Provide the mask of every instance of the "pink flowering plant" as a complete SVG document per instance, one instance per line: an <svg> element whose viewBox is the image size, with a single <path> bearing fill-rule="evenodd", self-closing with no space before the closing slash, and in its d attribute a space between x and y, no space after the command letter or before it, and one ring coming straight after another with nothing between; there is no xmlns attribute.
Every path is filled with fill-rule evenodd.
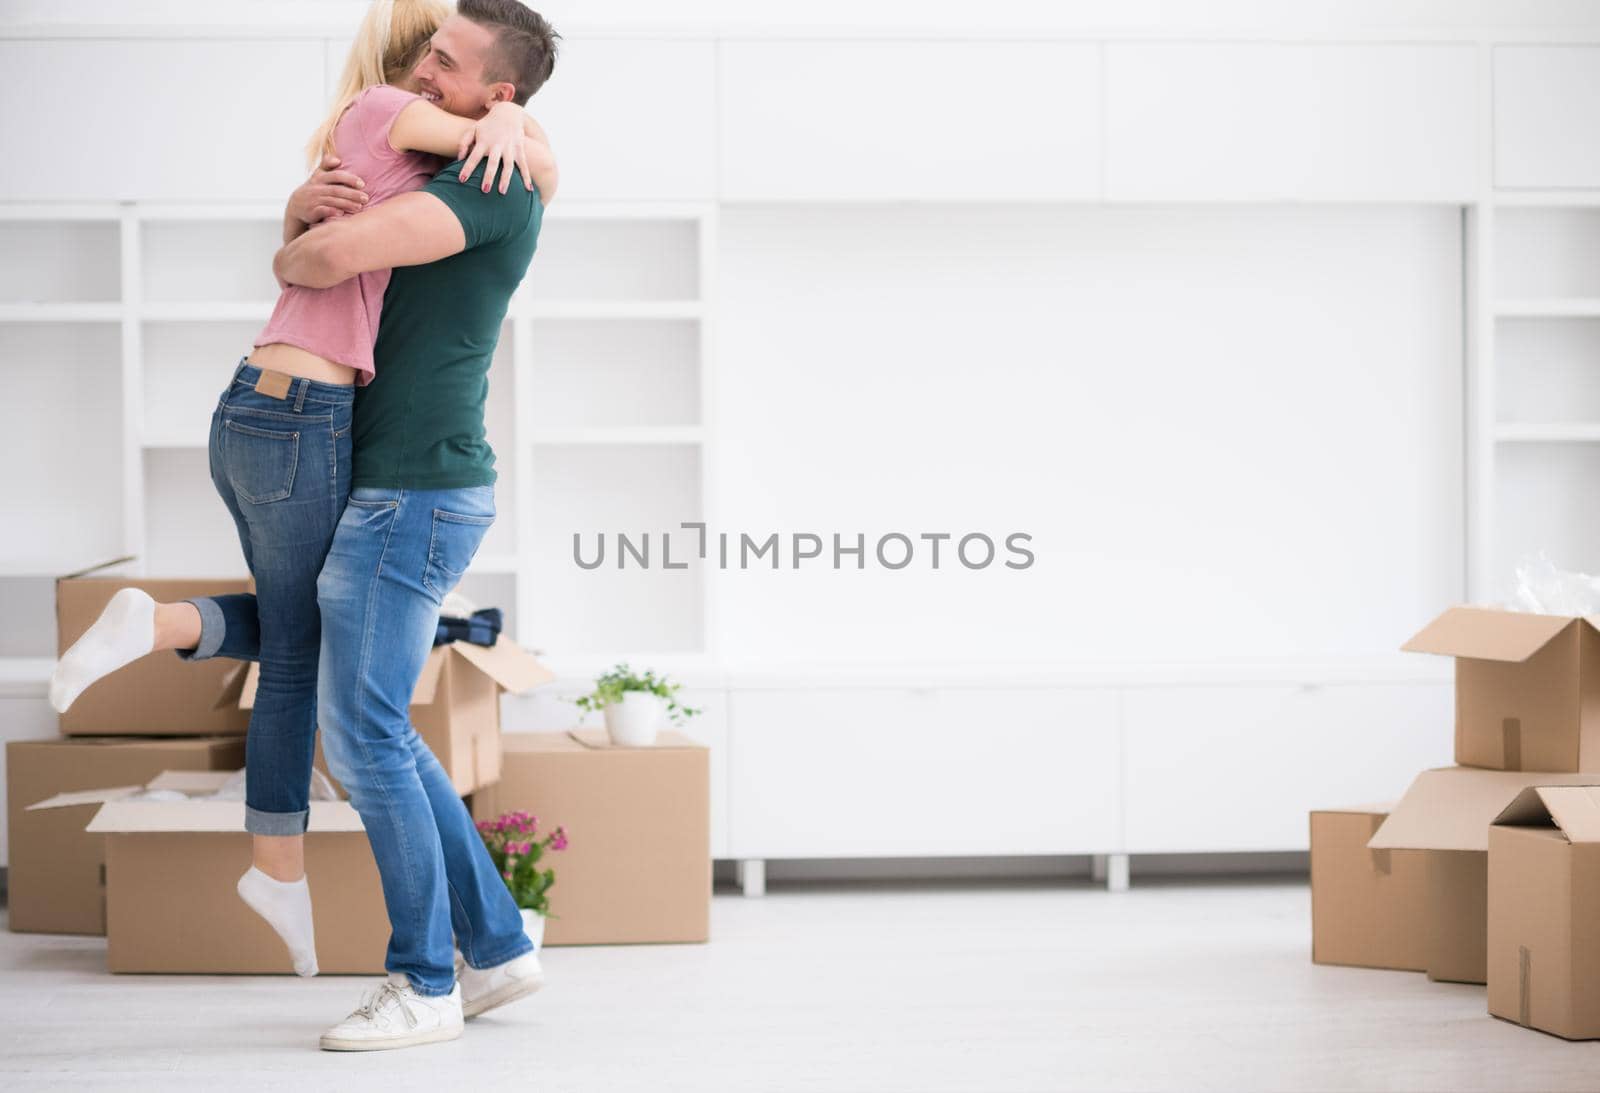
<svg viewBox="0 0 1600 1093"><path fill-rule="evenodd" d="M513 811L501 815L496 821L480 821L476 826L495 865L519 908L530 910L548 917L548 892L555 880L555 870L539 866L546 851L558 852L567 848L568 840L564 827L558 826L546 836L539 837L538 818L525 811Z"/></svg>

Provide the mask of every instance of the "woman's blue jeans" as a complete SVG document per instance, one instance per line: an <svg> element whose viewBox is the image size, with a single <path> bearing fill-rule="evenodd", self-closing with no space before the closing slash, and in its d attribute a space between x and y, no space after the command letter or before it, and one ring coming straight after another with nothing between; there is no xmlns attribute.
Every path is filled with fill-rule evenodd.
<svg viewBox="0 0 1600 1093"><path fill-rule="evenodd" d="M351 431L354 388L295 378L282 399L254 390L261 371L241 360L213 415L209 444L211 480L235 521L246 565L256 581L256 595L195 599L202 621L201 645L178 655L197 660L219 654L260 662L260 677L246 741L246 829L256 835L299 835L306 830L317 724L317 682L321 627L316 584L345 508L351 482ZM221 649L225 633L231 649Z"/></svg>

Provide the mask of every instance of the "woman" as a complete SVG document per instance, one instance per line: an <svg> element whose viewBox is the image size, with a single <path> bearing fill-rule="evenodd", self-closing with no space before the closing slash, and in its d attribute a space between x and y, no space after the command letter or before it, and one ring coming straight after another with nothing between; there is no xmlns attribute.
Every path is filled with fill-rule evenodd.
<svg viewBox="0 0 1600 1093"><path fill-rule="evenodd" d="M285 286L270 319L234 372L214 411L209 445L212 481L236 522L247 567L256 581L256 595L159 604L137 589L120 590L94 625L63 657L51 682L51 702L62 712L94 680L149 652L171 648L187 658L208 656L217 650L200 648L203 615L212 634L259 626L260 680L247 738L246 827L252 834L252 865L239 880L238 893L284 938L298 975L317 973L311 906L303 853L316 732L316 692L320 631L316 582L350 491L353 388L374 378L373 349L389 272L363 273L327 290ZM471 154L461 178L486 158L485 190L500 169L499 190L505 194L515 166L546 204L553 196L557 173L542 132L518 105L502 102L478 122L448 114L413 92L410 71L451 9L439 0L377 0L368 11L347 62L333 109L309 145L310 158L324 167L292 196L285 219L286 242L326 217L346 215L422 186L452 156Z"/></svg>

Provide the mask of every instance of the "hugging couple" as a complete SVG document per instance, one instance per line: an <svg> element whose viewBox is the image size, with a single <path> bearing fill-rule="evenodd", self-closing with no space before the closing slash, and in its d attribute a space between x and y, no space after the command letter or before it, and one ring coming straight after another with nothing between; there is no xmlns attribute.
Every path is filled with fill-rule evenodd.
<svg viewBox="0 0 1600 1093"><path fill-rule="evenodd" d="M252 864L238 882L239 895L283 937L299 975L317 973L311 903L302 852L318 723L329 767L362 818L379 872L391 930L384 984L320 1038L324 1050L375 1050L454 1039L470 1017L537 991L543 976L519 913L450 780L408 720L411 695L434 640L442 599L456 586L495 517L493 454L484 436L487 374L509 300L530 262L558 173L544 133L522 107L553 71L558 37L544 18L513 0L374 0L352 48L332 112L310 143L317 170L290 196L274 271L282 289L274 314L229 378L212 418L209 447L212 481L235 522L257 592L165 604L125 588L59 663L51 682L51 702L63 712L93 681L152 651L260 661L260 680L246 743L246 827L252 834Z"/></svg>

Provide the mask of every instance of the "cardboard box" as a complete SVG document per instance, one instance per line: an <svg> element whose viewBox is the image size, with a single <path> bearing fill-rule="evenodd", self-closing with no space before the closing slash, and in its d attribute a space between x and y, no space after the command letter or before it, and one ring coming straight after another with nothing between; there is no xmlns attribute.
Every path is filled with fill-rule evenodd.
<svg viewBox="0 0 1600 1093"><path fill-rule="evenodd" d="M1430 980L1482 984L1487 978L1487 851L1438 850L1425 852L1427 928L1425 939L1425 969Z"/></svg>
<svg viewBox="0 0 1600 1093"><path fill-rule="evenodd" d="M568 733L515 733L504 736L504 765L499 783L473 795L473 813L477 820L494 820L506 811L525 810L539 817L542 832L564 825L570 836L569 848L546 858L556 872L544 942L554 945L641 942L700 942L708 939L711 886L709 839L709 751L678 732L666 731L652 747L612 747L603 730L575 730Z"/></svg>
<svg viewBox="0 0 1600 1093"><path fill-rule="evenodd" d="M1496 818L1489 832L1488 873L1488 1008L1492 1015L1570 1039L1600 1039L1600 786L1531 786L1520 793Z"/></svg>
<svg viewBox="0 0 1600 1093"><path fill-rule="evenodd" d="M412 696L410 711L412 723L449 775L458 794L464 796L496 781L501 773L500 695L503 691L521 695L554 679L553 673L503 634L492 648L459 641L434 648L426 660ZM259 677L259 665L243 665L225 681L219 704L247 711L252 708Z"/></svg>
<svg viewBox="0 0 1600 1093"><path fill-rule="evenodd" d="M39 807L75 806L91 795L101 801L86 829L91 837L104 837L106 865L107 963L111 972L292 974L291 962L282 941L239 897L234 885L250 863L250 837L243 829L244 803L202 799L226 782L229 772L167 771L142 786L124 786L43 802ZM377 870L359 817L347 802L312 801L305 846L306 866L312 893L320 971L325 974L381 974L390 931ZM128 799L142 789L175 790L195 798L172 802Z"/></svg>
<svg viewBox="0 0 1600 1093"><path fill-rule="evenodd" d="M1455 767L1422 772L1366 845L1371 849L1426 851L1426 972L1432 980L1478 983L1487 982L1487 862L1489 825L1526 786L1540 784L1580 784L1595 780L1595 775L1496 771Z"/></svg>
<svg viewBox="0 0 1600 1093"><path fill-rule="evenodd" d="M1426 970L1426 880L1424 851L1369 849L1366 844L1390 812L1390 805L1372 805L1310 813L1310 838L1313 958L1315 963L1417 971Z"/></svg>
<svg viewBox="0 0 1600 1093"><path fill-rule="evenodd" d="M236 708L216 708L215 695L237 662L220 657L198 662L185 662L169 651L148 655L89 686L60 719L60 731L65 735L189 735L244 734L249 716ZM62 578L56 584L58 655L65 652L94 622L115 593L126 586L142 589L158 601L169 602L200 596L247 592L251 586L248 580L176 580L89 576Z"/></svg>
<svg viewBox="0 0 1600 1093"><path fill-rule="evenodd" d="M141 785L164 770L181 769L232 772L244 766L244 740L239 737L172 739L126 738L81 738L9 742L6 755L9 844L9 926L12 931L105 935L104 840L83 830L99 806L97 798L50 808L29 807L58 795L115 786Z"/></svg>
<svg viewBox="0 0 1600 1093"><path fill-rule="evenodd" d="M1462 765L1513 771L1573 772L1600 769L1600 636L1592 620L1458 606L1445 612L1404 645L1405 650L1455 656L1456 722L1455 760Z"/></svg>

